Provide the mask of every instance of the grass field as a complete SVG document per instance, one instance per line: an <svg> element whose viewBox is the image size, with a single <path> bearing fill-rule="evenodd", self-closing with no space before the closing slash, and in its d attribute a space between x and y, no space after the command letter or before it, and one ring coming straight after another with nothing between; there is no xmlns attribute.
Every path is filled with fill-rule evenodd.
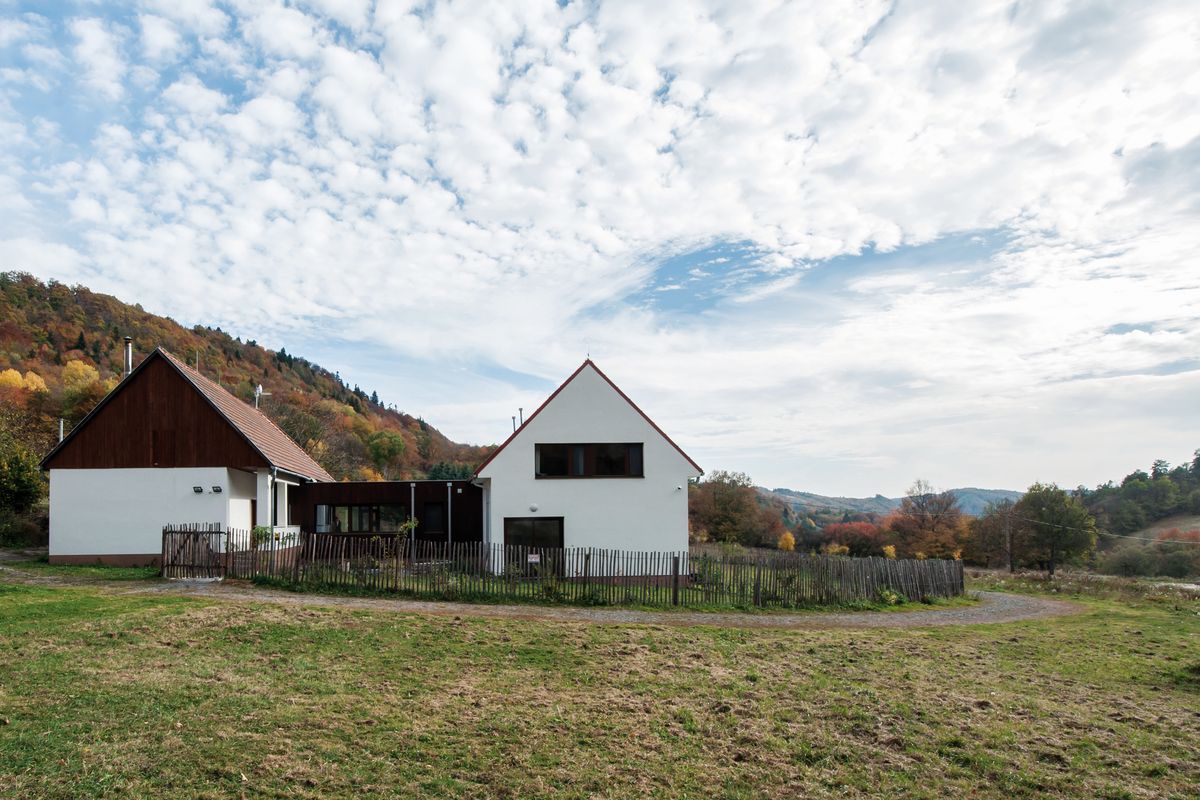
<svg viewBox="0 0 1200 800"><path fill-rule="evenodd" d="M108 586L52 587L0 583L0 796L27 797L677 797L1195 797L1200 783L1200 603L1166 598L1084 599L1086 614L1015 624L917 630L758 631L439 618L341 609L299 609L125 593Z"/></svg>

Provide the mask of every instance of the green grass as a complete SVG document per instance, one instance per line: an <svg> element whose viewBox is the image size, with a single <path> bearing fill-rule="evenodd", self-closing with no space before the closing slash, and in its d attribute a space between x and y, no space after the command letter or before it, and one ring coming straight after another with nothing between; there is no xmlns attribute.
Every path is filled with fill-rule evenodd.
<svg viewBox="0 0 1200 800"><path fill-rule="evenodd" d="M20 562L10 563L6 565L34 575L44 575L74 579L82 581L139 581L157 579L159 575L158 567L120 567L97 564L93 565L54 565L45 560L31 560Z"/></svg>
<svg viewBox="0 0 1200 800"><path fill-rule="evenodd" d="M121 592L110 586L0 586L0 797L82 797L695 797L1193 797L1200 782L1200 604L1084 598L1085 614L1016 624L910 630L764 631L702 627L596 625L410 615L339 608L303 609Z"/></svg>

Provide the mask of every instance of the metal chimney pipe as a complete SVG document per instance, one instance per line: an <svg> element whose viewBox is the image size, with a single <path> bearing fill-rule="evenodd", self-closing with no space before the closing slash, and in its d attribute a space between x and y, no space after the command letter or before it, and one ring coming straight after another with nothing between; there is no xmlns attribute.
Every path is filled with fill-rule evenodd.
<svg viewBox="0 0 1200 800"><path fill-rule="evenodd" d="M516 415L512 417L513 431L515 432L517 429Z"/></svg>
<svg viewBox="0 0 1200 800"><path fill-rule="evenodd" d="M124 339L124 367L123 378L131 374L133 367L133 354L132 337L126 336Z"/></svg>
<svg viewBox="0 0 1200 800"><path fill-rule="evenodd" d="M523 425L524 422L523 417L523 408L519 408L519 425Z"/></svg>

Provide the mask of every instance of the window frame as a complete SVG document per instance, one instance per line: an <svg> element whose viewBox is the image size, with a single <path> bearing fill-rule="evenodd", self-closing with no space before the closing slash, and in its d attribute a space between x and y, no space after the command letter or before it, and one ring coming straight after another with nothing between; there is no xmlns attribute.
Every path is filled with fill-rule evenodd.
<svg viewBox="0 0 1200 800"><path fill-rule="evenodd" d="M581 443L539 442L534 444L534 478L539 480L616 479L641 479L645 477L644 442L603 442ZM602 474L597 471L597 456L600 448L624 447L624 471L620 474ZM540 471L543 454L542 448L565 448L565 459L568 474L546 474ZM632 470L635 464L641 468L635 474ZM637 456L633 455L636 450Z"/></svg>

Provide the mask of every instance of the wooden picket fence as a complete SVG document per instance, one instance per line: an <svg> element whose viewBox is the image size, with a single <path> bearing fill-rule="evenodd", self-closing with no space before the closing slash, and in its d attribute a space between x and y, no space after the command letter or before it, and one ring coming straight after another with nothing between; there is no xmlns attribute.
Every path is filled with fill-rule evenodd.
<svg viewBox="0 0 1200 800"><path fill-rule="evenodd" d="M164 578L219 578L225 575L222 557L225 550L228 534L219 524L193 524L165 527L162 532L161 573Z"/></svg>
<svg viewBox="0 0 1200 800"><path fill-rule="evenodd" d="M254 544L244 532L212 530L190 530L174 527L164 530L163 575L170 577L269 577L303 589L366 591L435 599L485 599L607 605L789 608L875 602L891 593L911 601L959 596L965 591L961 561L857 558L762 551L727 553L699 547L687 552L642 552L587 548L532 548L470 542L445 544L383 534L300 533L298 542L270 540Z"/></svg>

